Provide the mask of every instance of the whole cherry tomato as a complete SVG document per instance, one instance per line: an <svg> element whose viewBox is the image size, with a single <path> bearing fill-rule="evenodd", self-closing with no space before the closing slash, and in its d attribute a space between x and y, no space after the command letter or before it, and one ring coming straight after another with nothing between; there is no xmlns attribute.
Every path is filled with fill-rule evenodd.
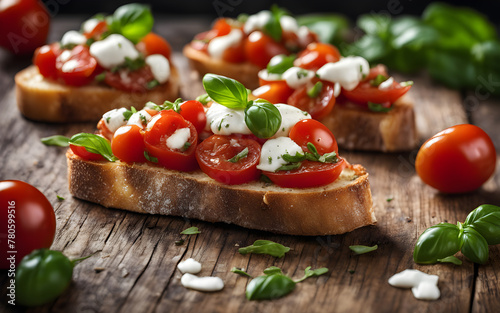
<svg viewBox="0 0 500 313"><path fill-rule="evenodd" d="M494 145L490 137L480 128L474 125L468 124L463 124L448 128L438 133L425 142L421 147L417 155L416 162L416 170L422 181L444 193L460 193L472 191L478 188L483 184L491 177L495 170L497 157Z"/></svg>
<svg viewBox="0 0 500 313"><path fill-rule="evenodd" d="M180 106L180 110L179 113L187 120L193 124L197 131L199 133L203 132L204 128L205 128L207 119L206 120L206 115L203 104L196 100L191 100L183 102Z"/></svg>
<svg viewBox="0 0 500 313"><path fill-rule="evenodd" d="M340 52L338 50L335 46L325 43L313 42L308 45L306 49L299 53L298 58L294 61L294 65L306 69L313 70L317 70L325 64L339 61L341 56Z"/></svg>
<svg viewBox="0 0 500 313"><path fill-rule="evenodd" d="M53 241L56 228L56 221L54 211L52 206L43 193L36 188L29 184L21 181L11 180L0 181L0 213L1 217L0 228L0 269L15 269L15 265L19 263L24 256L29 254L33 249L49 248Z"/></svg>
<svg viewBox="0 0 500 313"><path fill-rule="evenodd" d="M295 90L289 87L286 81L280 80L282 81L272 81L264 85L263 85L252 91L253 96L264 99L274 104L281 103L288 103L288 98Z"/></svg>
<svg viewBox="0 0 500 313"><path fill-rule="evenodd" d="M250 62L256 65L261 68L265 68L273 56L281 54L289 54L288 50L286 49L284 45L275 41L269 36L265 34L260 31L253 31L245 40L245 51L246 59Z"/></svg>
<svg viewBox="0 0 500 313"><path fill-rule="evenodd" d="M309 119L305 119L296 123L290 130L289 137L296 143L301 146L304 151L308 151L307 145L310 141L316 148L318 153L322 155L326 153L334 152L338 153L338 146L335 138L332 132L323 124L317 120Z"/></svg>
<svg viewBox="0 0 500 313"><path fill-rule="evenodd" d="M114 134L113 138L111 142L111 148L114 155L119 159L124 162L130 163L137 162L146 162L146 159L144 155L145 148L143 130L139 126L135 125L125 125L118 128Z"/></svg>
<svg viewBox="0 0 500 313"><path fill-rule="evenodd" d="M152 32L151 32L141 39L141 41L137 45L138 49L146 55L160 54L164 56L168 59L170 59L171 53L171 47L169 43L162 37Z"/></svg>

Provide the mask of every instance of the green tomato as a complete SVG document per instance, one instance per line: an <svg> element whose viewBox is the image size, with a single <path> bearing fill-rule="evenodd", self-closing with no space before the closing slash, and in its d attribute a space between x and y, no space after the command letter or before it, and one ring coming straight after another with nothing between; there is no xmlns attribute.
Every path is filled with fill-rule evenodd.
<svg viewBox="0 0 500 313"><path fill-rule="evenodd" d="M463 238L463 245L461 251L465 256L474 262L479 264L483 264L487 262L489 255L489 250L487 241L485 240L483 236L471 227L464 227Z"/></svg>
<svg viewBox="0 0 500 313"><path fill-rule="evenodd" d="M437 263L438 259L442 259L455 254L460 250L462 245L461 232L460 228L456 225L448 223L440 223L427 229L420 235L415 246L413 257L416 263L427 264Z"/></svg>

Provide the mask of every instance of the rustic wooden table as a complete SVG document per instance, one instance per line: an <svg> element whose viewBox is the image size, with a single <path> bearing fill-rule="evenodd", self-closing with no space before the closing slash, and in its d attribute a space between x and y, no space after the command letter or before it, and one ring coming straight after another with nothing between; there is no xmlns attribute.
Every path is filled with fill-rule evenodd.
<svg viewBox="0 0 500 313"><path fill-rule="evenodd" d="M283 236L222 224L214 224L180 218L137 214L110 209L72 198L68 191L66 172L65 149L45 146L39 142L42 137L58 134L69 136L81 131L92 132L96 124L54 125L29 121L20 116L15 103L13 74L30 63L30 59L18 59L0 50L0 179L16 179L26 181L39 188L53 204L57 219L57 232L52 248L63 252L71 258L94 254L91 258L76 266L71 286L55 302L27 311L37 312L334 312L500 312L500 246L491 246L488 264L477 266L458 254L464 265L443 264L424 266L414 264L412 257L413 248L419 234L432 225L445 221L451 222L462 221L471 210L483 203L500 205L500 171L478 191L463 195L444 195L423 184L415 173L414 162L417 150L394 154L342 152L351 162L364 164L369 173L378 224L338 236L312 237ZM418 128L422 140L449 126L469 122L479 126L489 133L500 152L500 101L484 94L453 91L435 84L424 75L405 77L416 81L410 93L415 102ZM298 279L307 266L329 268L328 274L302 282L290 295L278 300L257 302L245 300L244 292L249 279L230 272L231 267L242 267L255 276L260 275L263 269L273 265L282 268L285 273ZM187 99L195 97L201 88L189 73L188 64L180 53L182 47L194 34L207 28L210 22L207 18L191 19L165 17L158 20L157 31L171 42L175 52L174 61L183 75L182 96ZM410 291L391 287L386 281L391 275L410 267L440 276L441 299L429 302L416 300ZM216 293L204 293L185 289L180 283L181 274L175 267L180 261L190 257L200 260L204 266L201 275L219 276L225 281L225 289ZM289 246L292 250L281 259L260 255L239 255L238 246L247 246L257 239L269 239ZM82 19L57 17L53 24L50 40L57 40L66 30L77 28ZM354 255L347 246L355 244L378 245L378 251L363 255ZM0 272L1 300L0 311L11 311L6 299L7 272ZM197 225L202 234L187 237L179 234L184 228ZM180 246L173 244L182 237L187 240ZM56 194L65 197L63 201L57 200Z"/></svg>

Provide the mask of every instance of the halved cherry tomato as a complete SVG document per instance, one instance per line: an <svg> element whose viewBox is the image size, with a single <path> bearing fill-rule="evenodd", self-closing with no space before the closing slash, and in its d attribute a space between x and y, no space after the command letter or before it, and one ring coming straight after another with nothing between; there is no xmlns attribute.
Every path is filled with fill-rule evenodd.
<svg viewBox="0 0 500 313"><path fill-rule="evenodd" d="M478 188L488 180L493 174L496 168L497 156L494 145L490 137L480 128L474 125L468 124L463 124L448 128L438 133L425 142L421 147L417 155L415 164L416 170L423 182L445 193L460 193L472 191Z"/></svg>
<svg viewBox="0 0 500 313"><path fill-rule="evenodd" d="M88 47L81 45L76 45L70 52L69 57L62 58L66 51L61 52L61 53L56 60L56 68L58 73L58 77L62 79L67 85L76 86L80 86L88 84L93 80L95 75L93 75L97 67L97 62L95 58L91 56Z"/></svg>
<svg viewBox="0 0 500 313"><path fill-rule="evenodd" d="M196 158L202 171L212 178L222 183L232 185L237 184L241 184L255 180L259 177L260 172L257 168L260 157L261 145L254 140L242 138L234 135L229 136L217 135L213 135L201 143L196 150ZM248 154L234 162L229 161L246 148L248 148Z"/></svg>
<svg viewBox="0 0 500 313"><path fill-rule="evenodd" d="M264 99L274 104L279 103L287 103L290 96L295 90L289 87L286 81L273 81L260 87L252 91L252 93L255 97Z"/></svg>
<svg viewBox="0 0 500 313"><path fill-rule="evenodd" d="M105 158L100 154L87 151L85 147L81 146L77 146L72 144L70 144L70 148L74 154L80 157L85 160L94 161L98 161L105 160Z"/></svg>
<svg viewBox="0 0 500 313"><path fill-rule="evenodd" d="M335 105L336 99L334 96L334 84L329 82L322 81L323 85L321 91L317 97L311 98L308 94L308 90L313 87L306 85L295 90L292 95L288 99L288 104L296 107L311 114L312 118L320 120L329 114Z"/></svg>
<svg viewBox="0 0 500 313"><path fill-rule="evenodd" d="M169 43L162 37L152 32L151 32L141 39L141 41L137 44L137 48L146 55L160 54L164 56L168 59L170 59L171 53L171 47Z"/></svg>
<svg viewBox="0 0 500 313"><path fill-rule="evenodd" d="M105 122L103 118L101 118L97 125L97 129L99 130L100 135L109 140L110 141L112 141L114 133L110 131Z"/></svg>
<svg viewBox="0 0 500 313"><path fill-rule="evenodd" d="M207 120L206 115L203 104L201 102L194 100L184 101L180 106L180 110L179 113L187 120L193 124L199 134L205 129Z"/></svg>
<svg viewBox="0 0 500 313"><path fill-rule="evenodd" d="M288 188L307 188L327 185L335 181L339 176L346 165L345 159L339 158L338 163L323 163L319 162L303 161L299 169L289 171L263 172L272 182L281 187Z"/></svg>
<svg viewBox="0 0 500 313"><path fill-rule="evenodd" d="M160 111L160 114L155 116L150 122L147 127L144 135L144 139L146 150L150 156L158 159L158 164L170 169L182 171L190 171L195 170L198 166L196 161L195 154L198 138L194 125L172 110ZM184 129L189 128L189 137L183 147L179 148L169 148L167 141L178 129Z"/></svg>
<svg viewBox="0 0 500 313"><path fill-rule="evenodd" d="M325 43L313 42L307 46L307 48L300 53L297 58L294 62L294 65L306 69L313 70L317 70L325 64L327 63L336 62L340 60L341 54L335 46Z"/></svg>
<svg viewBox="0 0 500 313"><path fill-rule="evenodd" d="M90 39L91 38L98 40L102 35L104 33L108 30L108 27L106 22L104 21L100 21L96 23L94 27L90 32L86 32L83 34L86 38Z"/></svg>
<svg viewBox="0 0 500 313"><path fill-rule="evenodd" d="M107 71L105 73L105 77L104 82L108 85L116 89L121 90L128 92L135 92L140 93L148 91L148 83L154 80L154 77L150 67L146 66L133 71L126 69L121 69L115 72Z"/></svg>
<svg viewBox="0 0 500 313"><path fill-rule="evenodd" d="M358 104L365 105L369 102L380 104L389 104L386 106L389 106L402 96L408 92L412 85L403 86L399 83L394 81L392 85L387 89L381 90L376 86L371 85L370 81L365 81L360 83L359 83L357 87L352 90L347 90L343 89L342 94L348 99Z"/></svg>
<svg viewBox="0 0 500 313"><path fill-rule="evenodd" d="M332 132L323 124L317 120L309 119L305 119L296 123L290 130L289 137L296 143L301 146L304 151L308 151L307 144L310 142L315 146L319 154L324 155L322 154L334 152L338 153L338 146L335 138Z"/></svg>
<svg viewBox="0 0 500 313"><path fill-rule="evenodd" d="M60 55L61 51L60 47L58 43L54 43L50 45L45 45L40 47L35 51L33 59L33 64L37 66L39 70L40 74L47 78L56 79L58 74L56 67L56 58Z"/></svg>
<svg viewBox="0 0 500 313"><path fill-rule="evenodd" d="M375 79L378 75L382 75L388 77L387 67L385 65L379 64L371 68L370 69L369 74L362 80L365 81L369 81Z"/></svg>
<svg viewBox="0 0 500 313"><path fill-rule="evenodd" d="M111 142L111 148L114 155L119 159L124 162L130 163L137 162L146 162L146 159L144 155L145 147L144 138L144 134L143 129L136 125L125 125L118 128L114 134L113 139Z"/></svg>
<svg viewBox="0 0 500 313"><path fill-rule="evenodd" d="M245 55L247 60L261 68L265 68L269 62L272 57L279 54L290 54L283 44L275 42L270 36L266 35L260 31L253 31L245 40Z"/></svg>

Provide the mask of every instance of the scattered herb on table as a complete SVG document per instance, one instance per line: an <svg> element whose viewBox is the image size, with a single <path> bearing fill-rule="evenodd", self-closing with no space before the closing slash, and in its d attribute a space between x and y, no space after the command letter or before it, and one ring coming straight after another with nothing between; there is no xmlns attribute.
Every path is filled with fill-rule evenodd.
<svg viewBox="0 0 500 313"><path fill-rule="evenodd" d="M378 249L378 245L371 246L357 245L352 245L348 247L350 249L357 254L363 254L374 251Z"/></svg>
<svg viewBox="0 0 500 313"><path fill-rule="evenodd" d="M192 226L194 227L190 227L182 231L180 234L191 235L198 234L202 232L200 231L199 231L198 227Z"/></svg>
<svg viewBox="0 0 500 313"><path fill-rule="evenodd" d="M261 254L265 254L280 258L284 256L287 252L291 249L275 242L267 240L256 240L252 245L245 247L239 249L238 252L243 255L250 253Z"/></svg>

